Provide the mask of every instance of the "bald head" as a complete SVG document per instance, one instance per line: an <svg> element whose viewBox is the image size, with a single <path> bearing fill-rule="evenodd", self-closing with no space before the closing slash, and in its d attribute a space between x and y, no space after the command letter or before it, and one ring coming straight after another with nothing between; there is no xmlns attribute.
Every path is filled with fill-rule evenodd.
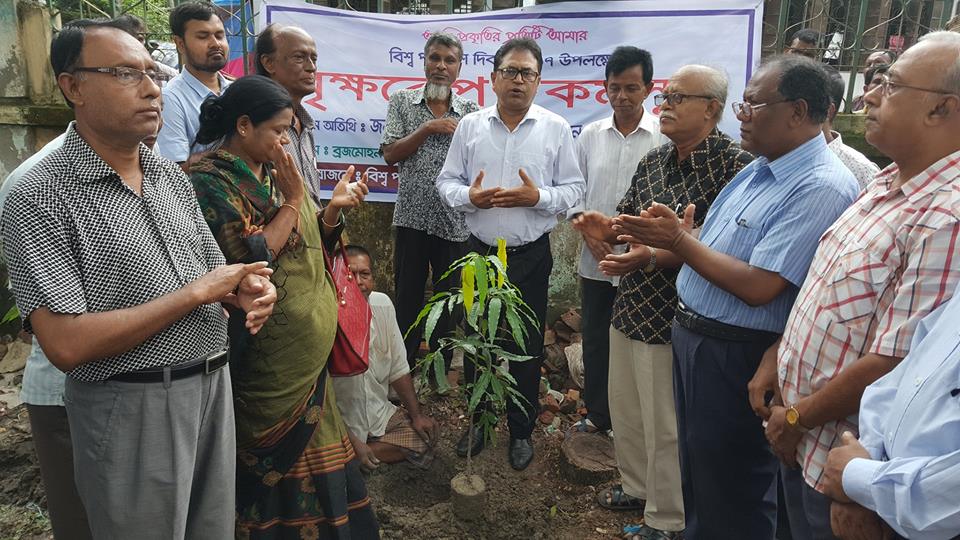
<svg viewBox="0 0 960 540"><path fill-rule="evenodd" d="M257 38L255 49L255 67L258 74L272 78L286 88L296 102L315 91L315 78L317 65L317 54L315 40L300 27L274 23L267 26Z"/></svg>
<svg viewBox="0 0 960 540"><path fill-rule="evenodd" d="M943 80L940 86L944 91L960 94L960 33L949 31L939 31L922 36L917 45L908 50L909 54L912 50L916 54L930 54L934 56L928 60L937 65L942 71Z"/></svg>
<svg viewBox="0 0 960 540"><path fill-rule="evenodd" d="M719 122L726 104L729 81L725 73L715 68L704 65L692 64L681 67L674 75L672 79L681 78L689 85L697 89L697 94L709 96L719 102L720 106L715 118Z"/></svg>

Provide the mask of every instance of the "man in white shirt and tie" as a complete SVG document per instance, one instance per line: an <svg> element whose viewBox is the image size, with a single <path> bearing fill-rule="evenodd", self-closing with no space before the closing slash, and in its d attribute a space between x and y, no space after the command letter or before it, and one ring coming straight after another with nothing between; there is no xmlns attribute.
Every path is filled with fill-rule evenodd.
<svg viewBox="0 0 960 540"><path fill-rule="evenodd" d="M535 358L525 362L511 362L509 367L527 404L522 408L511 401L507 408L510 435L509 460L514 469L523 470L534 457L530 437L535 423L543 344L543 321L546 315L548 282L552 264L548 233L557 225L558 218L579 202L585 189L569 124L560 116L534 104L543 62L540 47L531 39L512 39L499 48L494 58L493 87L498 99L497 105L465 116L458 125L436 186L444 203L463 212L470 232L469 249L482 253L496 253L497 238L505 238L508 255L508 277L519 289L525 302L533 309L541 323L537 328L529 328L525 351ZM471 445L473 456L483 448L483 436L472 423L457 446L458 455L465 456ZM473 366L467 361L464 370L467 381L474 379Z"/></svg>

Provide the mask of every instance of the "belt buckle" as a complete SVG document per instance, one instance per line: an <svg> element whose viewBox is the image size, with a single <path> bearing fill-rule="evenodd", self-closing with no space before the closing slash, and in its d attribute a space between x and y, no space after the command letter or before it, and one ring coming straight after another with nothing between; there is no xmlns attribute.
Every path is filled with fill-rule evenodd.
<svg viewBox="0 0 960 540"><path fill-rule="evenodd" d="M226 360L220 362L211 368L211 366L227 356L229 349L226 348L222 350L212 354L204 360L204 374L209 375L223 368L227 364Z"/></svg>

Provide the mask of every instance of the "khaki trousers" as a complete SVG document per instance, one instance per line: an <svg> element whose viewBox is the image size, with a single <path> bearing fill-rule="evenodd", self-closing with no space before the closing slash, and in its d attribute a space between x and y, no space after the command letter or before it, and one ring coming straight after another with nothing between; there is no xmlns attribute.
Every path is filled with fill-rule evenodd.
<svg viewBox="0 0 960 540"><path fill-rule="evenodd" d="M624 492L629 495L647 500L643 520L651 527L666 531L679 531L684 529L684 512L678 449L677 424L673 389L673 363L671 346L646 343L631 339L611 326L610 333L609 402L617 460Z"/></svg>

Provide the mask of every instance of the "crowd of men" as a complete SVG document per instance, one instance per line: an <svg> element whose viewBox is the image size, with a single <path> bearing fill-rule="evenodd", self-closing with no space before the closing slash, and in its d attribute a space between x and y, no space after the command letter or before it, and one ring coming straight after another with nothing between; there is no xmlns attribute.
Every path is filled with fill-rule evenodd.
<svg viewBox="0 0 960 540"><path fill-rule="evenodd" d="M428 274L437 293L453 286L440 278L450 263L470 251L495 254L498 238L506 239L509 277L542 323L546 314L552 258L549 232L567 218L584 239L577 270L581 278L586 415L571 431L613 434L621 482L598 492L598 505L637 513L624 536L646 540L773 539L784 507L792 538L951 538L960 533L960 301L951 301L960 278L960 34L944 31L926 35L898 58L884 51L870 56L862 102L867 141L894 162L882 171L831 128L845 93L841 75L808 56L819 38L802 33L754 73L740 101L728 104L728 79L720 69L691 63L672 73L662 93L650 97L655 63L649 52L629 45L612 50L603 75L611 113L573 137L568 121L534 103L544 66L536 41L513 39L497 50L491 77L498 104L483 109L451 90L462 65L463 44L448 34L432 34L424 45L424 86L391 95L381 148L386 163L397 163L401 181L393 217L396 306L375 288L373 256L361 246L347 246L350 266L372 309L370 367L363 375L335 380L337 402L361 468L403 461L429 468L439 437L438 424L421 411L410 375L422 338L415 332L403 337L421 309ZM246 327L254 334L271 315L277 293L265 263L225 265L181 170L207 149L195 144L201 103L232 83L220 73L230 56L222 22L209 4L185 3L172 10L169 22L184 68L172 78L128 38L68 25L51 47L51 65L77 120L69 129L8 176L1 192L3 249L26 330L37 338L22 382L56 538L117 537L145 522L164 524L145 536L211 539L232 528L232 451L232 403L225 355L226 325L220 303L246 311ZM300 101L314 92L318 57L314 37L294 26L270 25L257 37L255 71L283 86L295 110L283 144L304 180L307 194L320 204L314 123ZM534 459L533 431L542 359L508 364L526 403L510 402L508 464L521 471ZM185 433L190 444L144 449L144 431ZM460 456L482 452L485 441L472 420L455 449ZM740 120L739 142L716 127L726 111ZM129 18L110 23L143 42L144 25ZM529 330L524 350L543 351L543 326ZM452 315L437 323L439 336L452 331L458 321ZM660 109L659 118L643 107L649 97ZM464 382L474 381L473 365L466 363Z"/></svg>

